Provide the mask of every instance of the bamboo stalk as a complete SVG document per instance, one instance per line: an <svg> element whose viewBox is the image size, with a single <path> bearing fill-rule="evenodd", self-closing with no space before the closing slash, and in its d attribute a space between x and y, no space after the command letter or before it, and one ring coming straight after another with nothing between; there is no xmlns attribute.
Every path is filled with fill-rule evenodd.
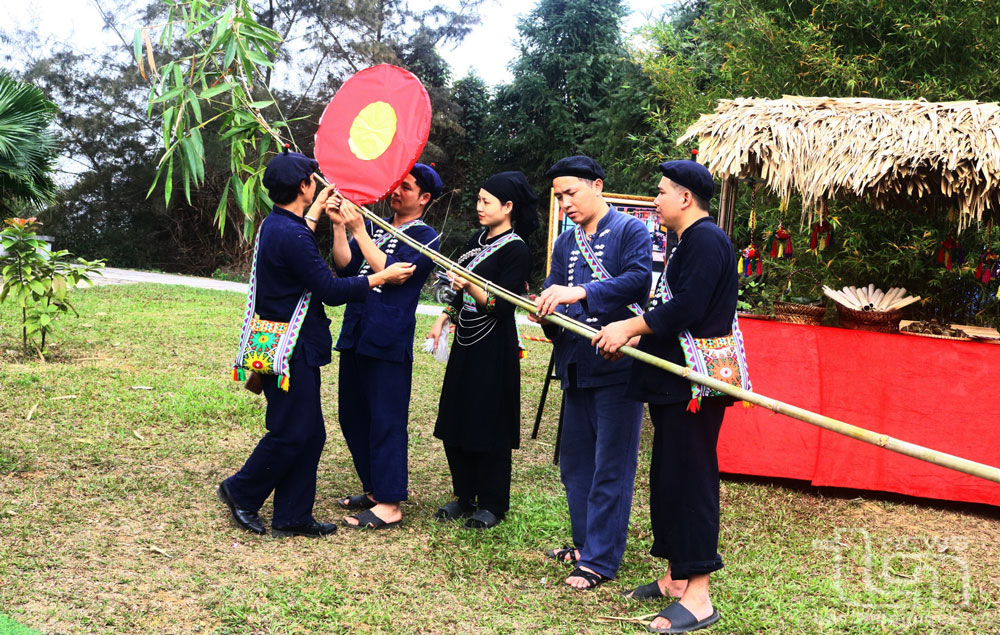
<svg viewBox="0 0 1000 635"><path fill-rule="evenodd" d="M890 437L779 401L723 382L626 345L618 350L633 358L740 400L746 401L833 432L927 462L995 482L1000 483L1000 468L980 463ZM457 273L479 287L531 313L536 314L535 302L500 287L415 240L366 208L358 206L365 217L449 272ZM598 332L594 328L557 313L545 317L551 322L589 340ZM325 184L326 180L317 174L320 181Z"/></svg>
<svg viewBox="0 0 1000 635"><path fill-rule="evenodd" d="M922 296L911 296L904 299L897 301L887 309L890 310L896 310L901 309L907 306L920 300Z"/></svg>

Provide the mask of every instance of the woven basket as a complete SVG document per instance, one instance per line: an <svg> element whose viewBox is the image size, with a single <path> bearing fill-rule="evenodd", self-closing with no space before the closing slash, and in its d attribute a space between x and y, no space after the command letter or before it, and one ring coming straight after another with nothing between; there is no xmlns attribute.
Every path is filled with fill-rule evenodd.
<svg viewBox="0 0 1000 635"><path fill-rule="evenodd" d="M860 311L848 308L838 303L836 307L841 327L885 333L895 333L899 331L899 326L902 316L902 310L894 310L885 312L875 311Z"/></svg>
<svg viewBox="0 0 1000 635"><path fill-rule="evenodd" d="M827 310L825 305L809 305L779 301L774 301L773 305L775 317L778 321L799 324L816 325L820 325L825 315Z"/></svg>

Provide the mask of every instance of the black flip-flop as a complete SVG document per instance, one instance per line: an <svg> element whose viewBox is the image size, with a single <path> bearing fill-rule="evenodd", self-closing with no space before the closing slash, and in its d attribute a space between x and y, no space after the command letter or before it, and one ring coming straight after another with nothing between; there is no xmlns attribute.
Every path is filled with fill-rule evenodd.
<svg viewBox="0 0 1000 635"><path fill-rule="evenodd" d="M455 520L471 515L476 508L468 509L458 500L453 500L440 507L435 513L434 518L441 522Z"/></svg>
<svg viewBox="0 0 1000 635"><path fill-rule="evenodd" d="M545 555L562 563L576 564L578 560L575 547L567 545L559 549L552 549L545 552Z"/></svg>
<svg viewBox="0 0 1000 635"><path fill-rule="evenodd" d="M365 510L370 509L376 505L377 503L369 498L366 494L359 494L361 495L347 496L337 500L337 503L340 508L348 510Z"/></svg>
<svg viewBox="0 0 1000 635"><path fill-rule="evenodd" d="M666 597L661 593L659 585L657 580L654 580L650 583L639 586L629 591L623 592L622 596L631 599L645 600L652 599L656 599Z"/></svg>
<svg viewBox="0 0 1000 635"><path fill-rule="evenodd" d="M342 520L342 524L349 528L359 530L376 530L392 528L401 524L402 520L391 522L387 522L380 518L370 510L366 510L350 516L358 521L357 525L348 523L346 519Z"/></svg>
<svg viewBox="0 0 1000 635"><path fill-rule="evenodd" d="M485 509L479 509L471 515L464 525L464 528L480 530L494 527L501 522L500 518L490 511Z"/></svg>
<svg viewBox="0 0 1000 635"><path fill-rule="evenodd" d="M582 588L574 587L569 587L575 590L592 590L599 586L609 579L595 572L587 571L577 566L570 574L568 577L578 577L582 578L586 581L588 586Z"/></svg>
<svg viewBox="0 0 1000 635"><path fill-rule="evenodd" d="M718 610L714 610L712 615L700 621L687 609L678 602L674 602L658 613L656 617L662 617L670 620L671 626L667 628L657 628L647 625L647 630L654 633L667 633L671 634L686 633L706 628L717 622L721 617Z"/></svg>

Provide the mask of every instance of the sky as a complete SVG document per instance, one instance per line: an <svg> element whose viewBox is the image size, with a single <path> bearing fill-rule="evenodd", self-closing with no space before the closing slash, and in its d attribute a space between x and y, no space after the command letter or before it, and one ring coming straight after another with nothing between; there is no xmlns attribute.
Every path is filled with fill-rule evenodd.
<svg viewBox="0 0 1000 635"><path fill-rule="evenodd" d="M452 67L454 78L461 78L473 69L489 86L510 81L511 76L507 67L518 52L516 26L518 17L527 13L534 7L536 0L486 0L480 10L482 22L458 47L443 48L439 51ZM5 27L27 29L35 25L47 37L56 42L67 43L79 51L94 51L121 44L116 34L103 31L103 23L95 4L101 0L0 0L1 12L7 16ZM628 32L645 23L650 16L658 17L671 0L627 0L632 12L625 25ZM124 30L123 36L130 43L135 24ZM480 45L486 38L494 45L487 47Z"/></svg>

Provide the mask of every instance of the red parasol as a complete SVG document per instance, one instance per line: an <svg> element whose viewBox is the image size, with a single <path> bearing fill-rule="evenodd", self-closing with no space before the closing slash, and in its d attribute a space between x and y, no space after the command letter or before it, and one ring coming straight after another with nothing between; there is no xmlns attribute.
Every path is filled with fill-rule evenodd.
<svg viewBox="0 0 1000 635"><path fill-rule="evenodd" d="M409 71L387 64L381 64L358 72L345 82L324 111L315 138L314 155L327 179L337 185L338 189L346 198L359 205L367 205L382 199L402 182L419 157L427 141L431 120L431 109L429 97L421 82Z"/></svg>

